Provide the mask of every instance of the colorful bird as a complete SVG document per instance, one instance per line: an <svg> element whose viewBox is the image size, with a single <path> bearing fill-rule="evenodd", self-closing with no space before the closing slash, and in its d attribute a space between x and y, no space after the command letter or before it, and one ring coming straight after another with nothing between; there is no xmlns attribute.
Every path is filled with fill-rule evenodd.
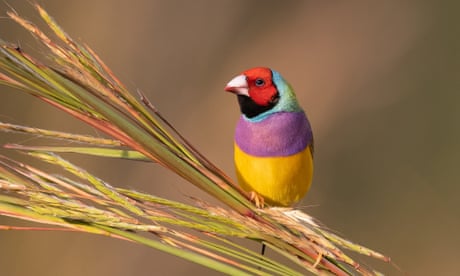
<svg viewBox="0 0 460 276"><path fill-rule="evenodd" d="M277 71L262 67L257 67L245 71L231 80L224 89L227 91L236 94L242 115L237 124L235 133L234 152L235 166L239 184L245 190L251 193L251 197L260 208L265 203L272 206L291 206L300 200L307 192L311 185L313 170L313 137L311 127L305 113L299 105L292 88Z"/></svg>

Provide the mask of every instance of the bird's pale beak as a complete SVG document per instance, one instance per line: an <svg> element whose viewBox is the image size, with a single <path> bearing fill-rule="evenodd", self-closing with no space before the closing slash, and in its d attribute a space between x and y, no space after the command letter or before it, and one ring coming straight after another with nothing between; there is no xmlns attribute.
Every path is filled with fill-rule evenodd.
<svg viewBox="0 0 460 276"><path fill-rule="evenodd" d="M245 75L238 75L229 82L226 86L224 90L230 92L234 93L238 95L242 95L249 96L248 89L248 84Z"/></svg>

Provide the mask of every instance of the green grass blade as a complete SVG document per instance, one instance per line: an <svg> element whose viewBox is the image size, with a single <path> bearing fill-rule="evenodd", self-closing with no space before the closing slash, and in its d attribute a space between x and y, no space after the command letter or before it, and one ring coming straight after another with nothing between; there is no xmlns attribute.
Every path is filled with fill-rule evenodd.
<svg viewBox="0 0 460 276"><path fill-rule="evenodd" d="M136 161L140 161L151 162L152 160L148 158L144 155L136 151L130 150L116 149L97 147L77 147L55 146L27 146L12 144L6 144L5 146L6 148L22 150L33 151L49 152L62 153L74 153L101 157L123 159L131 160Z"/></svg>
<svg viewBox="0 0 460 276"><path fill-rule="evenodd" d="M253 275L244 271L234 267L215 260L205 256L196 254L182 249L171 246L167 244L149 239L136 234L123 231L116 229L111 228L104 226L97 226L103 230L142 244L162 251L182 258L204 266L217 271L230 275Z"/></svg>

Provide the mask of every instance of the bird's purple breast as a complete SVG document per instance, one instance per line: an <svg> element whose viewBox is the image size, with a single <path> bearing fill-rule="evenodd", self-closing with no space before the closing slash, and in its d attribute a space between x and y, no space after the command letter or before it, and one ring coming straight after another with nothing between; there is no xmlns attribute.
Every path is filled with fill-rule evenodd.
<svg viewBox="0 0 460 276"><path fill-rule="evenodd" d="M252 122L241 116L237 124L235 135L235 139L236 143L241 150L251 155L264 157L287 156L295 154L305 149L308 145L312 144L313 139L311 127L304 112L280 112L269 115L268 117L258 122Z"/></svg>

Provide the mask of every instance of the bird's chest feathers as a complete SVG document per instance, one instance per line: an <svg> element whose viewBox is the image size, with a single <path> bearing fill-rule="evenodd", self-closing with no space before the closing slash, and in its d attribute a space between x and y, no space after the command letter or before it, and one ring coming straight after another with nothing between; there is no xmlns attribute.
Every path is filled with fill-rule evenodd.
<svg viewBox="0 0 460 276"><path fill-rule="evenodd" d="M235 142L241 150L249 154L256 156L274 157L275 156L288 156L299 152L306 148L312 141L312 134L310 125L306 117L304 112L281 112L272 114L266 118L258 122L253 122L249 121L242 116L237 125L235 135Z"/></svg>

